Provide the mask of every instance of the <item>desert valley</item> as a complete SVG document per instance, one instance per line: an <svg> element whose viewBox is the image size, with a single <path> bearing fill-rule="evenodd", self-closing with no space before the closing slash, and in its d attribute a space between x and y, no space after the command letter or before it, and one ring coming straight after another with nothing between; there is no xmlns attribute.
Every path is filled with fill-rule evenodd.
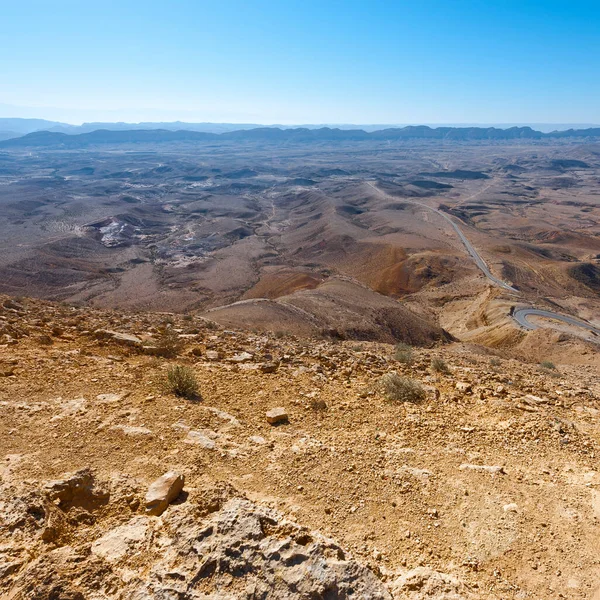
<svg viewBox="0 0 600 600"><path fill-rule="evenodd" d="M590 323L599 313L600 257L598 193L600 146L571 138L430 141L425 137L394 141L338 141L326 132L299 143L289 134L277 143L268 129L242 140L166 141L143 142L154 132L133 132L133 143L119 131L113 141L81 141L82 149L69 149L62 139L38 141L36 134L2 142L0 185L0 291L14 295L22 294L101 307L207 313L218 323L313 335L329 331L345 339L400 340L411 332L399 330L398 314L405 308L463 339L495 344L512 342L522 334L517 322L504 322L512 307L532 307L570 315ZM487 277L462 240L460 233L489 269ZM593 338L595 332L573 327L571 333Z"/></svg>

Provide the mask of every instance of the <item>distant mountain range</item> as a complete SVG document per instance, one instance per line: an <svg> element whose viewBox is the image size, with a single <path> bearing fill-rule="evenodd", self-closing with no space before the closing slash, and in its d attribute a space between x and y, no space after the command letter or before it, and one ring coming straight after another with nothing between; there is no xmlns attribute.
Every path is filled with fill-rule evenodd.
<svg viewBox="0 0 600 600"><path fill-rule="evenodd" d="M48 131L73 135L93 132L98 130L121 131L146 130L193 131L219 134L236 131L267 128L284 130L293 129L307 129L311 130L326 128L344 130L361 130L367 133L391 129L403 129L408 126L404 124L320 124L286 125L279 124L263 125L254 123L216 123L204 122L194 123L178 121L172 122L143 122L137 123L115 122L91 122L78 125L44 119L28 118L0 118L0 140L14 138L38 131ZM429 124L425 125L433 129L508 129L528 127L544 133L574 129L579 130L600 127L600 125L588 124L559 124L537 123L486 124L461 123L447 124ZM0 103L0 110L4 107Z"/></svg>
<svg viewBox="0 0 600 600"><path fill-rule="evenodd" d="M148 129L144 128L119 130L99 129L77 134L46 130L38 131L1 141L0 148L34 147L79 148L101 144L121 144L175 142L208 142L221 143L230 141L277 143L294 142L298 143L352 141L391 141L405 139L442 140L457 141L538 139L559 138L585 138L600 137L600 128L576 129L546 133L527 127L512 127L504 129L495 127L447 127L407 126L400 128L389 128L370 132L360 129L347 129L323 127L316 129L306 127L292 128L268 127L258 127L226 131L220 133L183 129L175 130L162 128Z"/></svg>
<svg viewBox="0 0 600 600"><path fill-rule="evenodd" d="M102 129L117 131L158 129L176 131L182 130L218 133L228 131L261 127L257 124L196 123L173 122L167 123L124 123L120 122L98 123L85 123L81 125L73 125L65 123L40 119L8 118L0 118L0 140L19 137L29 133L41 131L49 131L70 134L76 134L87 133Z"/></svg>

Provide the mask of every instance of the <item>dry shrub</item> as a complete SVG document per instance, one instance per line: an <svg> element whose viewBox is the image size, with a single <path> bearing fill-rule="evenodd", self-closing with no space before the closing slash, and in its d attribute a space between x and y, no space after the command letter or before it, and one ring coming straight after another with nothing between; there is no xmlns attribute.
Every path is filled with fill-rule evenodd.
<svg viewBox="0 0 600 600"><path fill-rule="evenodd" d="M450 370L448 366L445 361L440 358L433 358L431 362L431 367L434 372L444 374L449 374Z"/></svg>
<svg viewBox="0 0 600 600"><path fill-rule="evenodd" d="M154 350L154 355L168 358L172 358L180 354L183 349L184 345L183 341L179 337L178 333L170 327L165 326L161 328L155 341Z"/></svg>
<svg viewBox="0 0 600 600"><path fill-rule="evenodd" d="M555 378L560 378L561 375L556 366L552 362L548 361L544 361L540 363L538 370L542 373L548 376Z"/></svg>
<svg viewBox="0 0 600 600"><path fill-rule="evenodd" d="M165 386L169 392L181 397L192 400L201 398L199 390L199 385L197 379L193 370L186 366L179 365L175 365L168 368L166 382Z"/></svg>
<svg viewBox="0 0 600 600"><path fill-rule="evenodd" d="M424 400L426 396L426 392L422 386L418 381L408 378L402 377L395 372L391 372L382 376L381 383L385 394L388 400L399 402L404 402L417 403Z"/></svg>
<svg viewBox="0 0 600 600"><path fill-rule="evenodd" d="M327 410L327 405L325 401L321 399L312 398L310 402L310 408L315 411L321 412Z"/></svg>
<svg viewBox="0 0 600 600"><path fill-rule="evenodd" d="M403 343L398 343L395 348L395 359L399 362L408 365L412 364L414 360L414 354L413 349L410 345Z"/></svg>

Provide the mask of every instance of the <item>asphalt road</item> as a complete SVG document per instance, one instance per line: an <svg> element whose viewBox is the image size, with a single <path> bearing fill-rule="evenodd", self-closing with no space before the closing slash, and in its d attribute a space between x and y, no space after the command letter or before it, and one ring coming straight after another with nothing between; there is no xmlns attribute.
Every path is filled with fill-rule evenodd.
<svg viewBox="0 0 600 600"><path fill-rule="evenodd" d="M505 282L495 277L490 271L485 262L462 232L462 231L454 221L448 215L441 211L420 203L414 202L412 203L428 208L441 216L449 222L463 243L468 252L471 256L476 264L489 280L498 286L508 291L518 293L518 290Z"/></svg>
<svg viewBox="0 0 600 600"><path fill-rule="evenodd" d="M546 326L530 323L527 319L528 316L539 316L564 322L571 325L585 329L600 337L600 329L597 328L590 324L570 316L539 309L531 308L517 309L511 316L520 326L530 330L538 329L540 327L545 327L554 328L550 324ZM519 293L519 291L505 282L497 278L492 274L484 261L473 246L465 236L462 231L449 215L439 210L416 201L403 198L402 202L420 206L436 213L449 222L476 264L486 277L496 285L510 292ZM365 182L371 187L379 193L384 195L395 201L399 199L384 192L371 183Z"/></svg>
<svg viewBox="0 0 600 600"><path fill-rule="evenodd" d="M401 202L416 205L436 213L449 222L478 267L491 282L500 287L508 291L518 293L518 290L493 275L485 262L457 225L449 215L439 210L422 203L403 198ZM366 183L378 192L387 196L390 196L371 183ZM390 197L392 199L398 202L398 198Z"/></svg>
<svg viewBox="0 0 600 600"><path fill-rule="evenodd" d="M556 313L549 311L532 308L516 309L512 316L518 324L528 329L533 330L543 326L534 324L528 321L528 316L538 316L561 321L571 325L583 328L599 336L600 336L600 329L597 328L590 324L570 316Z"/></svg>

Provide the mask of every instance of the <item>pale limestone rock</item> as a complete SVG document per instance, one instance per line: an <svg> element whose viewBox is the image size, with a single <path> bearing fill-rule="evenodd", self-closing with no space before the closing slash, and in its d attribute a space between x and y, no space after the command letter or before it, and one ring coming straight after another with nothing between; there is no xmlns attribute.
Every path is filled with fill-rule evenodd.
<svg viewBox="0 0 600 600"><path fill-rule="evenodd" d="M91 549L92 553L112 563L120 560L126 556L130 556L141 549L141 547L147 535L149 523L147 517L143 516L138 516L125 524L109 531L103 536L92 543Z"/></svg>
<svg viewBox="0 0 600 600"><path fill-rule="evenodd" d="M162 514L171 502L176 499L183 489L185 479L183 475L173 471L169 471L160 477L152 483L146 495L146 510L147 514L158 516Z"/></svg>
<svg viewBox="0 0 600 600"><path fill-rule="evenodd" d="M230 425L236 427L240 425L240 423L237 418L230 414L226 412L216 408L207 406L202 406L198 407L214 414L220 418L230 423Z"/></svg>
<svg viewBox="0 0 600 600"><path fill-rule="evenodd" d="M459 470L470 470L490 473L491 475L505 474L504 466L497 466L479 465L464 463L459 466Z"/></svg>
<svg viewBox="0 0 600 600"><path fill-rule="evenodd" d="M267 441L264 437L260 436L251 436L247 439L253 443L259 445L263 445L267 443Z"/></svg>
<svg viewBox="0 0 600 600"><path fill-rule="evenodd" d="M549 399L540 397L530 394L528 394L522 398L522 400L529 404L534 405L541 404L545 404L549 403Z"/></svg>
<svg viewBox="0 0 600 600"><path fill-rule="evenodd" d="M216 445L214 440L209 437L205 431L194 430L190 430L187 434L183 441L188 444L198 445L206 449L215 449Z"/></svg>
<svg viewBox="0 0 600 600"><path fill-rule="evenodd" d="M103 329L99 329L94 332L94 336L97 338L110 340L123 345L138 347L142 346L142 340L136 336L130 334L122 333L110 330Z"/></svg>
<svg viewBox="0 0 600 600"><path fill-rule="evenodd" d="M96 396L96 399L101 403L113 403L117 402L122 399L122 394L106 393L104 394L100 394Z"/></svg>
<svg viewBox="0 0 600 600"><path fill-rule="evenodd" d="M122 431L125 435L132 436L140 436L151 435L152 431L148 428L139 426L119 425L115 425L110 428L111 430L118 431Z"/></svg>
<svg viewBox="0 0 600 600"><path fill-rule="evenodd" d="M454 576L436 571L428 567L417 567L398 578L389 586L394 598L398 600L402 599L411 600L463 600L474 599L473 595L469 592L461 581Z"/></svg>
<svg viewBox="0 0 600 600"><path fill-rule="evenodd" d="M282 407L276 407L266 412L266 418L268 423L273 424L277 424L285 422L288 420L288 415L286 409Z"/></svg>
<svg viewBox="0 0 600 600"><path fill-rule="evenodd" d="M235 355L229 359L230 362L239 363L247 362L253 359L253 355L245 351Z"/></svg>

